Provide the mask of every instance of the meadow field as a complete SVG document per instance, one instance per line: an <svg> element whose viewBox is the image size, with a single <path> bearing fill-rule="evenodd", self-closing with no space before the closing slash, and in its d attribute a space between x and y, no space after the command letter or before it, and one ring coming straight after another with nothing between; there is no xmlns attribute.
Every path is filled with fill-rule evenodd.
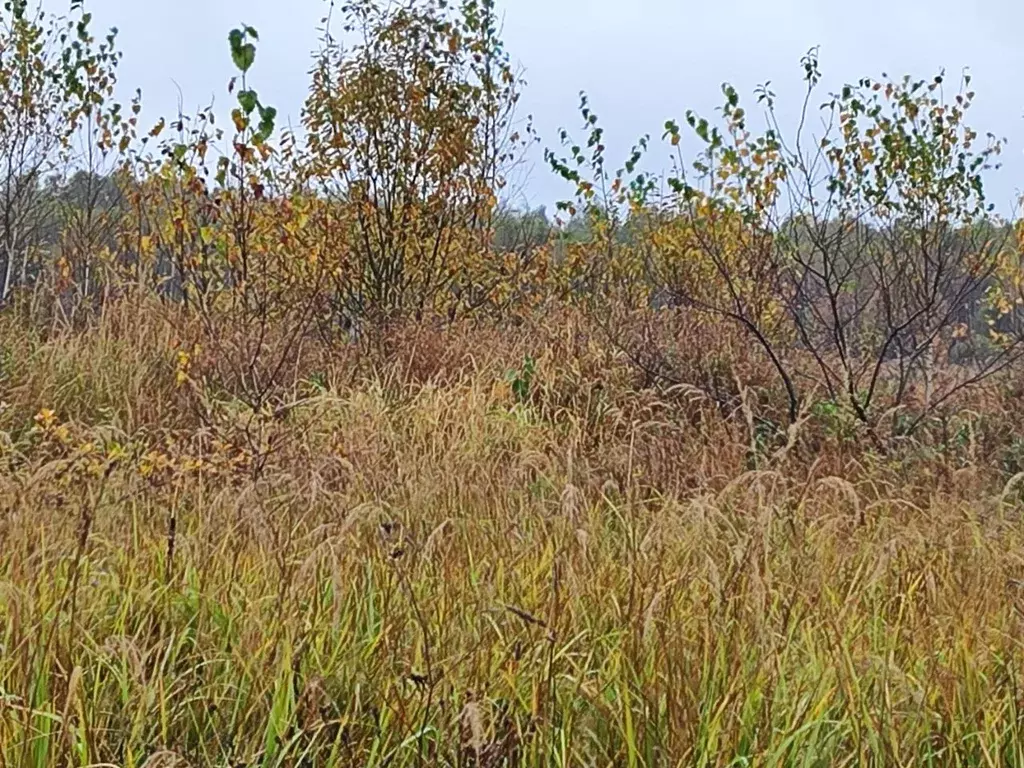
<svg viewBox="0 0 1024 768"><path fill-rule="evenodd" d="M505 171L535 138L516 106L523 84L500 43L493 2L357 1L338 10L364 40L345 50L327 41L315 63L301 132L281 131L256 90L258 31L242 25L227 36L224 57L234 65L232 124L221 128L210 111L142 127L136 102L118 103L116 37L95 36L80 6L61 18L15 4L0 12L0 214L0 768L246 766L1024 766L1024 323L1024 272L1017 225L988 208L981 183L1001 148L964 123L974 92L935 79L864 81L825 95L813 52L797 71L834 126L805 143L751 127L730 85L717 116L665 123L663 140L680 162L664 179L642 171L647 139L615 170L588 100L580 102L584 137L546 155L568 187L555 217L501 205ZM757 103L772 126L773 96Z"/></svg>

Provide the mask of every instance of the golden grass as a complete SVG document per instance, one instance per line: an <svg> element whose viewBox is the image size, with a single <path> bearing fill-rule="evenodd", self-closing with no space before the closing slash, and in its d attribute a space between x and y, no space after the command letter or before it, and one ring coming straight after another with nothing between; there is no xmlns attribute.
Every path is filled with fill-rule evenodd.
<svg viewBox="0 0 1024 768"><path fill-rule="evenodd" d="M1 766L569 766L1022 765L1024 537L1015 487L986 465L938 469L939 459L892 467L867 455L843 463L825 454L747 472L745 439L702 403L628 390L628 377L613 364L594 374L607 353L569 336L542 341L532 401L517 403L503 374L523 352L523 342L411 339L397 343L389 362L334 361L326 392L292 386L301 403L271 423L175 382L173 333L155 309L138 318L122 307L81 332L43 335L5 319L0 421L0 742ZM246 450L270 446L257 472ZM446 360L414 362L424 348Z"/></svg>

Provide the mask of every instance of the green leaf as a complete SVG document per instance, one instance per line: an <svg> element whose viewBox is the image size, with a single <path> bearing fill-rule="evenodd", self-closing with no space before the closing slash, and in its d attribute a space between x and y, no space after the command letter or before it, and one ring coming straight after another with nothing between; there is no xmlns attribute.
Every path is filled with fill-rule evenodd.
<svg viewBox="0 0 1024 768"><path fill-rule="evenodd" d="M246 27L244 32L238 29L233 29L229 34L229 42L231 51L232 59L235 65L240 71L244 73L248 71L254 63L256 51L255 46L251 43L246 41L250 28Z"/></svg>
<svg viewBox="0 0 1024 768"><path fill-rule="evenodd" d="M256 130L256 143L262 143L268 139L273 132L274 119L278 116L278 112L271 106L264 106L260 103L259 108L259 124Z"/></svg>
<svg viewBox="0 0 1024 768"><path fill-rule="evenodd" d="M232 51L233 62L238 69L244 73L248 71L254 63L256 50L252 43L241 46L238 50Z"/></svg>
<svg viewBox="0 0 1024 768"><path fill-rule="evenodd" d="M273 106L259 106L260 121L258 131L260 137L264 141L270 137L274 130L277 111Z"/></svg>
<svg viewBox="0 0 1024 768"><path fill-rule="evenodd" d="M252 113L256 108L258 104L258 99L257 94L253 89L239 90L238 97L238 101L244 112L248 115Z"/></svg>

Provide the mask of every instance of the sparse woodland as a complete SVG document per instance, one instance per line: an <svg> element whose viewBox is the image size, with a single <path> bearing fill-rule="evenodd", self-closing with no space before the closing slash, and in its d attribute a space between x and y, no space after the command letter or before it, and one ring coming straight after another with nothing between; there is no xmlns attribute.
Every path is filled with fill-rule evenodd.
<svg viewBox="0 0 1024 768"><path fill-rule="evenodd" d="M987 203L982 181L997 170L1002 141L970 123L974 86L966 75L868 79L831 87L812 50L793 70L807 88L799 126L781 125L769 86L747 95L723 85L721 109L666 121L624 158L610 158L596 107L582 96L579 123L555 137L538 137L518 104L526 84L502 43L495 0L344 0L333 5L299 125L286 131L260 93L257 29L224 30L231 122L206 109L141 124L141 94L124 101L116 33L99 32L79 1L60 17L12 0L0 12L0 768L115 766L1024 766L1024 354L1024 227ZM567 193L552 215L507 207L510 174L537 142ZM676 160L662 176L643 170L667 154Z"/></svg>

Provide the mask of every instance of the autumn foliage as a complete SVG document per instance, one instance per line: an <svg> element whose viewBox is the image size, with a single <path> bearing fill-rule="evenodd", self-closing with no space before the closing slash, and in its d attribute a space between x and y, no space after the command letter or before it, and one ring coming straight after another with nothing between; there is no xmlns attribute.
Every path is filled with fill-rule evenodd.
<svg viewBox="0 0 1024 768"><path fill-rule="evenodd" d="M141 94L119 103L117 34L98 37L81 2L59 17L9 1L0 22L0 766L369 765L1021 765L1022 551L1024 279L1019 222L998 216L983 192L1003 143L970 127L971 79L867 78L827 92L815 50L800 62L806 94L797 131L783 130L767 85L748 103L728 84L713 117L689 112L638 141L619 168L593 104L580 97L581 137L565 129L544 156L568 187L554 217L509 208L510 178L539 138L519 106L525 83L501 38L501 11L492 0L351 0L332 4L299 124L287 131L260 91L260 31L244 24L226 33L230 119L206 108L140 125ZM656 151L672 158L666 173L649 171Z"/></svg>

